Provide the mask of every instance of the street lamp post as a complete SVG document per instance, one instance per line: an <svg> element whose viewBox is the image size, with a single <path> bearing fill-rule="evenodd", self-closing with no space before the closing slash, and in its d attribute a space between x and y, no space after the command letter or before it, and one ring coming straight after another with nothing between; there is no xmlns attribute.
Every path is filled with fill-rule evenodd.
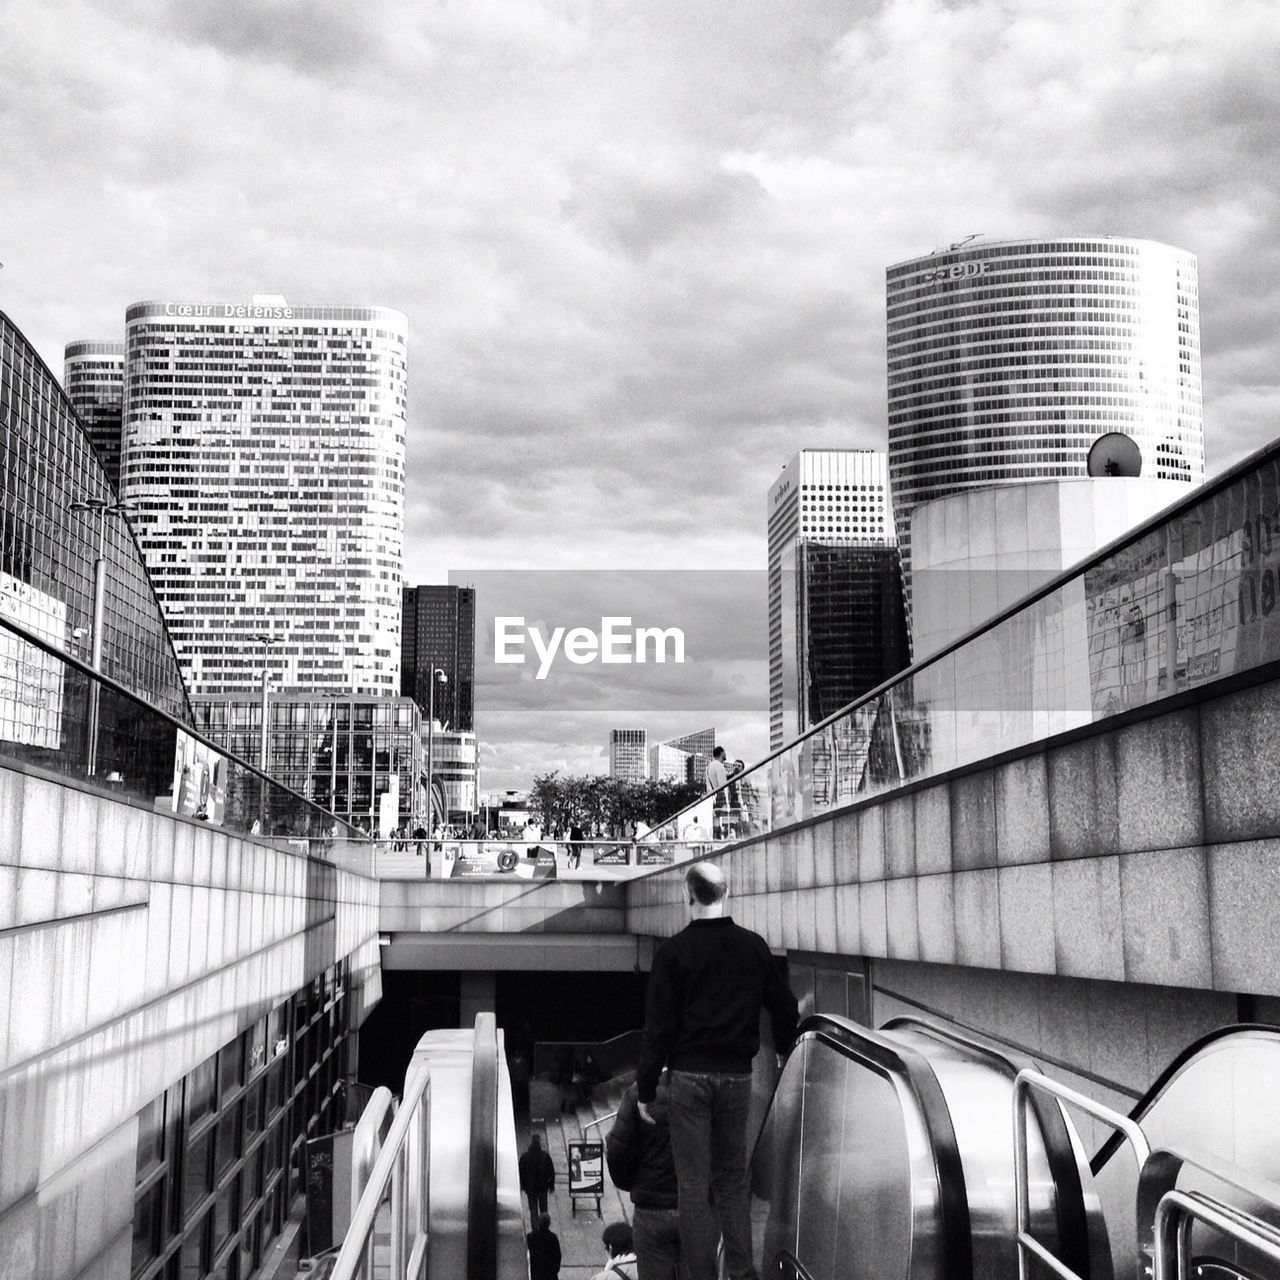
<svg viewBox="0 0 1280 1280"><path fill-rule="evenodd" d="M111 515L125 520L137 508L129 503L98 498L73 501L67 509L72 512L94 514L97 518L97 530L91 641L91 665L95 673L101 672L102 666L106 579L106 562L104 550L106 516ZM100 708L100 684L96 679L90 682L88 713L88 732L86 750L86 772L89 777L95 776L96 771Z"/></svg>
<svg viewBox="0 0 1280 1280"><path fill-rule="evenodd" d="M259 767L262 774L267 776L268 770L269 698L270 669L267 664L266 650L278 643L279 638L269 633L259 633L250 637L264 649L261 677L261 713ZM267 784L264 777L260 782L260 814L259 821L262 833L267 835Z"/></svg>
<svg viewBox="0 0 1280 1280"><path fill-rule="evenodd" d="M429 678L429 713L427 759L428 802L427 804L428 834L433 834L434 788L433 765L434 730L434 692L437 681L443 684L448 682L447 674L440 668L433 668Z"/></svg>

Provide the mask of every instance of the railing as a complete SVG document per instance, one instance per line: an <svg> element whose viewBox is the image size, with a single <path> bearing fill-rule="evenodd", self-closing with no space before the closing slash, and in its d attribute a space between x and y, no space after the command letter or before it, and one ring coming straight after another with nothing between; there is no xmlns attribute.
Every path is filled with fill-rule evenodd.
<svg viewBox="0 0 1280 1280"><path fill-rule="evenodd" d="M366 838L352 826L201 735L165 711L146 703L117 681L6 618L0 616L0 760L75 781L79 786L303 852L368 866Z"/></svg>
<svg viewBox="0 0 1280 1280"><path fill-rule="evenodd" d="M429 1226L430 1111L430 1072L423 1066L415 1072L411 1067L401 1105L352 1216L352 1221L331 1272L331 1280L374 1280L374 1230L379 1210L389 1191L391 1196L391 1275L398 1280L419 1280L425 1271Z"/></svg>
<svg viewBox="0 0 1280 1280"><path fill-rule="evenodd" d="M386 879L448 879L501 878L609 880L628 879L674 863L693 860L735 843L731 840L688 840L660 839L657 835L636 840L593 840L575 841L548 839L532 841L492 838L480 840L447 838L420 839L404 838L371 841L373 876Z"/></svg>
<svg viewBox="0 0 1280 1280"><path fill-rule="evenodd" d="M1033 1255L1063 1280L1083 1280L1079 1274L1065 1265L1030 1234L1030 1202L1027 1110L1032 1090L1040 1090L1083 1111L1124 1135L1133 1151L1140 1171L1150 1156L1150 1148L1140 1127L1129 1118L1035 1071L1024 1069L1015 1077L1013 1091L1016 1216L1016 1240L1020 1280L1030 1280L1029 1255ZM1137 1243L1139 1255L1144 1251L1140 1239Z"/></svg>
<svg viewBox="0 0 1280 1280"><path fill-rule="evenodd" d="M1276 1264L1280 1264L1280 1233L1273 1226L1242 1210L1219 1202L1201 1193L1171 1190L1161 1198L1155 1213L1155 1265L1154 1280L1190 1280L1193 1264L1190 1236L1193 1223L1198 1221L1218 1231L1239 1246ZM1206 1274L1200 1268L1196 1274Z"/></svg>
<svg viewBox="0 0 1280 1280"><path fill-rule="evenodd" d="M694 821L714 835L746 840L863 799L1077 729L1232 675L1255 671L1280 659L1280 444L1272 444L935 654L904 671L731 780L713 797L705 797L668 818L662 830L676 837Z"/></svg>

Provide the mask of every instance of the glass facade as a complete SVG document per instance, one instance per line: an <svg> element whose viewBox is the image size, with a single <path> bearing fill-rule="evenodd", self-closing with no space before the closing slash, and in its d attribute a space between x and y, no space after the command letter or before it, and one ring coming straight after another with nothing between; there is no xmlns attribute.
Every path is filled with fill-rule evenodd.
<svg viewBox="0 0 1280 1280"><path fill-rule="evenodd" d="M768 802L750 813L744 834L754 834L824 814L836 807L1016 751L1182 693L1280 661L1280 445L1273 444L1102 554L1096 554L982 628L902 673L876 695L863 698L827 724L814 728L742 776L741 783Z"/></svg>
<svg viewBox="0 0 1280 1280"><path fill-rule="evenodd" d="M92 501L114 504L117 496L71 403L48 368L8 317L0 312L0 613L53 645L88 661L92 651L94 564L100 553L106 564L101 669L147 701L190 725L192 718L177 659L139 547L124 516L71 510L72 503ZM85 699L70 697L62 668L16 640L0 638L0 740L40 748L65 749L69 741L83 735ZM112 733L110 708L103 707L103 736Z"/></svg>
<svg viewBox="0 0 1280 1280"><path fill-rule="evenodd" d="M304 1147L307 1140L327 1135L343 1125L350 1039L345 961L339 961L156 1098L139 1115L131 1275L137 1280L252 1280L272 1261L271 1246L288 1219L290 1206L304 1187Z"/></svg>
<svg viewBox="0 0 1280 1280"><path fill-rule="evenodd" d="M284 686L368 695L399 692L406 390L407 320L401 313L385 308L291 307L274 298L247 304L143 302L127 308L121 495L138 506L137 533L192 693L217 694L252 691L265 664ZM254 636L273 635L270 649Z"/></svg>
<svg viewBox="0 0 1280 1280"><path fill-rule="evenodd" d="M964 489L1037 479L1085 475L1088 449L1105 432L1124 432L1140 446L1144 476L1201 483L1204 473L1197 264L1194 255L1153 241L1098 237L973 243L891 266L887 273L889 467L896 523L910 589L910 513L914 506Z"/></svg>
<svg viewBox="0 0 1280 1280"><path fill-rule="evenodd" d="M425 717L433 710L436 721L450 728L463 731L474 731L475 617L475 589L443 584L403 588L402 610L401 695L414 698ZM433 700L428 683L434 669L443 670L448 680L436 683Z"/></svg>
<svg viewBox="0 0 1280 1280"><path fill-rule="evenodd" d="M118 489L120 474L121 435L125 348L122 341L79 340L65 346L63 386L75 409L113 488Z"/></svg>
<svg viewBox="0 0 1280 1280"><path fill-rule="evenodd" d="M841 558L840 548L871 547L869 555L847 559L848 565L897 560L889 505L886 456L877 451L805 450L794 456L771 487L767 498L770 743L774 750L815 722L812 709L815 702L835 710L855 695L838 699L848 684L824 658L833 655L835 620L844 606L853 607L854 597L825 568ZM857 646L882 644L887 615L850 615L841 626L843 639ZM902 666L901 662L854 692L865 691ZM814 627L809 627L805 614L810 608L818 611ZM823 599L828 587L839 598ZM901 608L885 599L885 607ZM831 676L831 688L822 687Z"/></svg>
<svg viewBox="0 0 1280 1280"><path fill-rule="evenodd" d="M416 824L425 807L422 717L411 698L336 697L322 694L283 693L269 695L267 773L279 782L361 830L372 833L378 826L385 794L395 791L393 826ZM192 698L197 730L225 749L255 762L261 757L262 698L197 695Z"/></svg>
<svg viewBox="0 0 1280 1280"><path fill-rule="evenodd" d="M609 777L632 782L644 781L648 775L647 731L643 729L612 729L610 733L608 746L610 766Z"/></svg>

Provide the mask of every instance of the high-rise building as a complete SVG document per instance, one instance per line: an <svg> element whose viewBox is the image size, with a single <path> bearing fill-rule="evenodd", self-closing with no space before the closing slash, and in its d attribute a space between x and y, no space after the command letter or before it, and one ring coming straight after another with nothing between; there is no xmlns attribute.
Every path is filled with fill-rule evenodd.
<svg viewBox="0 0 1280 1280"><path fill-rule="evenodd" d="M27 339L4 313L0 311L0 616L88 662L92 652L96 559L105 564L101 649L102 671L185 724L191 724L191 711L171 637L128 519L67 395ZM0 741L57 751L83 738L86 703L85 690L72 688L62 664L0 631ZM124 701L107 697L102 704L100 730L103 738L139 737L137 719ZM85 511L85 502L115 510Z"/></svg>
<svg viewBox="0 0 1280 1280"><path fill-rule="evenodd" d="M770 743L774 750L900 669L906 661L899 564L889 505L885 454L871 450L803 450L793 457L769 491L767 502Z"/></svg>
<svg viewBox="0 0 1280 1280"><path fill-rule="evenodd" d="M643 782L648 775L647 734L646 729L611 729L609 739L609 777L634 782Z"/></svg>
<svg viewBox="0 0 1280 1280"><path fill-rule="evenodd" d="M1112 237L1069 237L1054 240L968 241L887 268L889 466L895 518L910 593L911 510L918 505L964 489L1086 475L1087 452L1100 435L1122 431L1140 446L1143 477L1200 483L1204 473L1197 269L1193 254L1153 241Z"/></svg>
<svg viewBox="0 0 1280 1280"><path fill-rule="evenodd" d="M160 301L135 303L127 309L121 496L137 506L135 527L192 692L218 695L252 690L267 666L285 688L395 697L399 691L401 579L404 502L407 320L400 312L380 307L290 307L283 299L258 297L250 304ZM257 636L273 636L270 650Z"/></svg>
<svg viewBox="0 0 1280 1280"><path fill-rule="evenodd" d="M63 386L114 489L119 487L125 348L124 341L78 340L65 346Z"/></svg>
<svg viewBox="0 0 1280 1280"><path fill-rule="evenodd" d="M401 644L400 693L415 700L425 716L433 709L436 720L456 731L474 731L475 589L444 584L403 588ZM436 684L433 703L429 682L433 670L442 670L448 680Z"/></svg>
<svg viewBox="0 0 1280 1280"><path fill-rule="evenodd" d="M674 780L692 782L700 785L705 781L706 769L716 747L716 731L713 727L677 737L650 749L650 776L654 778L670 777Z"/></svg>

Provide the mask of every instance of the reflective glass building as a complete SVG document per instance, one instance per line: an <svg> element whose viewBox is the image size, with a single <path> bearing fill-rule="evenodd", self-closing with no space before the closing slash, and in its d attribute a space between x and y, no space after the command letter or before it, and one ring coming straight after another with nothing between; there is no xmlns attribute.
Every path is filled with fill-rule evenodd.
<svg viewBox="0 0 1280 1280"><path fill-rule="evenodd" d="M890 266L887 271L889 468L897 532L910 578L910 512L916 505L965 489L1085 474L1088 449L1104 432L1124 432L1140 445L1143 477L1200 483L1204 473L1197 268L1193 254L1154 241L1109 237L1075 237L1049 240L975 241Z"/></svg>
<svg viewBox="0 0 1280 1280"><path fill-rule="evenodd" d="M121 445L121 429L125 347L122 341L77 340L65 346L63 386L75 409L113 486L118 488Z"/></svg>
<svg viewBox="0 0 1280 1280"><path fill-rule="evenodd" d="M221 694L251 690L267 665L286 686L363 695L398 695L404 494L407 322L403 313L380 307L292 307L274 296L245 304L206 302L140 302L127 308L121 495L139 506L135 526L192 693ZM272 656L254 636L273 634Z"/></svg>
<svg viewBox="0 0 1280 1280"><path fill-rule="evenodd" d="M309 693L273 693L268 700L267 772L281 783L365 831L376 831L384 804L393 808L395 817L388 825L416 824L425 807L425 763L422 717L409 698L346 697ZM244 759L258 761L262 738L262 711L259 697L193 696L197 730Z"/></svg>
<svg viewBox="0 0 1280 1280"><path fill-rule="evenodd" d="M71 510L73 503L88 501L117 502L113 487L69 399L50 370L11 320L0 312L0 614L88 662L92 647L94 564L100 550L106 564L102 657L103 672L188 725L192 717L175 652L137 543L124 517ZM63 666L0 636L0 739L50 751L84 728L72 722L84 706L84 699L61 687ZM101 727L106 735L114 731L108 717Z"/></svg>
<svg viewBox="0 0 1280 1280"><path fill-rule="evenodd" d="M767 498L770 743L773 750L900 669L905 660L895 638L903 621L897 549L889 507L885 454L866 450L803 450L794 456L771 487Z"/></svg>
<svg viewBox="0 0 1280 1280"><path fill-rule="evenodd" d="M400 693L414 699L425 717L434 709L435 720L456 730L472 731L474 727L475 619L475 589L442 584L403 588ZM428 683L434 670L443 670L447 681L437 683L433 696Z"/></svg>

